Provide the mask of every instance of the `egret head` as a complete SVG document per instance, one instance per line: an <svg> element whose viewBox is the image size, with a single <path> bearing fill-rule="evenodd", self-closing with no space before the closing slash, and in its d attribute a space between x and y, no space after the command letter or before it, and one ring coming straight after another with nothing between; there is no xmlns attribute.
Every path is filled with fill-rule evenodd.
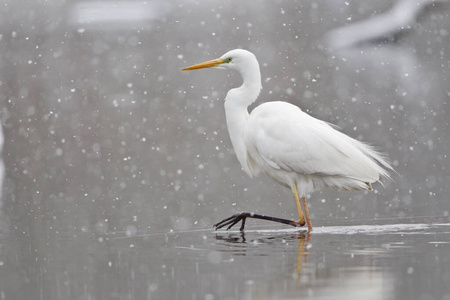
<svg viewBox="0 0 450 300"><path fill-rule="evenodd" d="M208 61L185 68L183 71L199 69L206 68L229 69L236 70L242 73L246 70L253 69L257 66L259 71L258 63L254 54L246 50L240 49L234 49L224 54L220 58Z"/></svg>

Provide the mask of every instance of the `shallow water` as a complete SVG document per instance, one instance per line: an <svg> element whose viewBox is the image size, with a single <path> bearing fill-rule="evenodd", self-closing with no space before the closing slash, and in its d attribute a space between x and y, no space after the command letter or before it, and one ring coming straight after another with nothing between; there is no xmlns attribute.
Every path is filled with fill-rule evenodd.
<svg viewBox="0 0 450 300"><path fill-rule="evenodd" d="M343 226L317 227L310 233L296 229L250 229L244 232L230 232L203 230L160 233L142 232L129 233L123 232L100 236L84 235L64 238L0 240L1 250L0 260L2 273L0 291L3 299L304 299L450 299L450 224L392 224L368 226Z"/></svg>

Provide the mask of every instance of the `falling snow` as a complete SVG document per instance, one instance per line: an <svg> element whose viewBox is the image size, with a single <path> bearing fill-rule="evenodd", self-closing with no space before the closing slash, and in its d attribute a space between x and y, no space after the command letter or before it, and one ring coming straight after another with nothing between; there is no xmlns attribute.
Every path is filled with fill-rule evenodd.
<svg viewBox="0 0 450 300"><path fill-rule="evenodd" d="M426 223L449 223L450 166L449 162L450 38L450 16L442 2L421 10L418 18L409 18L407 26L362 32L346 27L393 11L391 1L302 2L298 1L236 2L68 1L4 1L0 6L0 65L2 69L0 76L0 154L0 299L95 299L99 297L127 299L281 299L297 297L321 298L349 291L369 292L375 298L387 298L375 286L398 291L397 298L450 299L447 235ZM263 88L256 104L272 100L288 101L315 117L336 125L342 132L372 145L386 154L396 170L391 181L373 184L374 192L352 193L326 190L308 197L315 225L326 227L309 241L296 231L268 237L263 233L235 234L211 233L212 224L235 212L246 211L294 219L297 213L290 191L269 181L264 175L251 179L242 171L229 139L223 105L228 90L242 83L236 74L212 69L187 73L180 70L194 63L216 58L232 48L247 48L256 54L261 67ZM360 233L358 227L339 232L339 225L396 223L426 224L405 235L407 229ZM350 34L350 39L337 38L339 45L330 43L329 33ZM194 232L187 242L180 232ZM430 1L412 1L417 7ZM361 235L347 237L351 229ZM420 234L433 229L433 234Z"/></svg>

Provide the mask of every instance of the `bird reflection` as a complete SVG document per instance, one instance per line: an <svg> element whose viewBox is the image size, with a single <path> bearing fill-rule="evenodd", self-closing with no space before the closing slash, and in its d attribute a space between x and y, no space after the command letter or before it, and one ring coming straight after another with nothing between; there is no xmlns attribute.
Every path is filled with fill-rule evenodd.
<svg viewBox="0 0 450 300"><path fill-rule="evenodd" d="M238 232L219 232L214 235L217 241L225 242L229 246L236 247L232 251L234 255L259 255L265 256L264 252L269 250L263 248L263 245L267 245L276 246L283 243L293 243L298 240L297 252L295 264L295 272L297 279L300 279L302 268L308 262L309 248L308 246L311 242L311 233L308 231L303 231L292 234L275 234L271 235L261 234L254 235L242 231ZM248 245L261 245L257 247L258 251L254 248L245 247ZM276 251L276 248L271 248L270 251Z"/></svg>
<svg viewBox="0 0 450 300"><path fill-rule="evenodd" d="M237 233L233 233L217 234L215 236L217 241L224 241L230 243L246 243L245 232L243 231L241 231Z"/></svg>
<svg viewBox="0 0 450 300"><path fill-rule="evenodd" d="M308 232L302 232L302 233L298 235L299 242L297 255L296 270L297 278L300 279L300 276L303 262L306 263L308 262L308 257L309 253L308 246L310 242L311 238L311 234L308 230Z"/></svg>

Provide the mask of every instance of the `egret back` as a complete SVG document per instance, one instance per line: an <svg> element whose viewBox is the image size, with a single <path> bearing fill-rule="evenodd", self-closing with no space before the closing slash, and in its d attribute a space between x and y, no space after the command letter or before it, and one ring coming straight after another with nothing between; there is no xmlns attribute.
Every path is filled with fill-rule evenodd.
<svg viewBox="0 0 450 300"><path fill-rule="evenodd" d="M295 181L302 193L307 194L324 187L332 187L347 190L355 190L370 189L370 183L380 180L380 176L389 177L387 169L392 169L386 159L370 146L354 139L338 131L325 122L314 118L303 112L297 106L284 102L267 102L254 109L248 119L244 132L244 139L247 150L248 161L252 161L269 176L278 182L290 188Z"/></svg>

